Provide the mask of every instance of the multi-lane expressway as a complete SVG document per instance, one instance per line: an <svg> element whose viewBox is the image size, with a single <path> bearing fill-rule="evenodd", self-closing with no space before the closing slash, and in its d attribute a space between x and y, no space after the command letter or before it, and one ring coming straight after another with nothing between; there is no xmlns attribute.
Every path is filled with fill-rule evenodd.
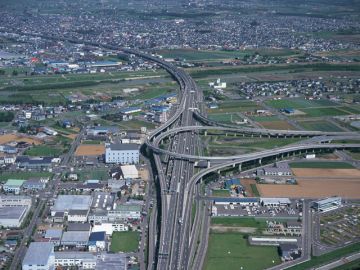
<svg viewBox="0 0 360 270"><path fill-rule="evenodd" d="M155 161L161 193L160 215L161 221L158 245L157 261L151 267L155 265L157 269L200 269L205 255L206 241L198 241L200 233L206 238L206 225L207 216L202 216L207 207L197 207L195 220L204 226L199 230L196 223L192 223L191 216L195 193L199 192L196 184L200 182L204 176L214 171L218 171L231 166L236 166L248 161L258 160L260 165L264 157L281 156L303 151L311 151L315 149L339 149L360 148L360 144L323 144L322 142L352 138L359 138L358 133L350 132L346 133L330 132L332 133L305 131L286 131L244 128L237 128L225 126L214 126L202 127L196 122L193 112L201 109L202 96L191 77L184 72L161 60L152 56L131 52L149 60L156 62L170 73L180 84L180 100L178 108L168 122L158 128L148 136L146 144L151 151ZM317 137L300 144L287 146L245 155L238 155L227 157L212 157L199 155L197 148L199 139L197 131L206 129L226 131L255 136L283 137ZM214 160L220 163L203 170L194 175L193 160ZM171 138L168 142L165 149L159 146L167 136ZM201 115L202 122L214 125L214 123L206 122L200 112L195 115L198 121ZM160 155L165 156L166 164L162 163Z"/></svg>
<svg viewBox="0 0 360 270"><path fill-rule="evenodd" d="M156 168L156 176L161 197L157 203L160 228L154 229L151 233L158 231L158 240L149 242L149 254L154 254L155 261L149 261L147 269L201 269L206 249L206 241L200 241L199 235L206 238L206 227L198 230L197 226L207 226L210 217L206 216L206 207L197 207L195 220L201 224L191 222L191 212L194 196L200 192L196 184L208 173L239 164L250 159L259 159L271 153L255 153L250 156L237 156L223 159L216 157L220 163L194 174L193 160L203 159L198 148L199 138L197 133L187 132L177 132L172 138L168 148L163 151L159 151L159 142L156 138L171 129L198 126L192 111L199 111L195 116L202 122L207 121L207 125L215 125L202 114L203 102L202 92L197 87L192 78L185 72L155 56L128 49L122 49L123 52L137 56L156 63L170 73L180 86L179 97L180 102L173 114L167 122L156 129L148 136L147 143ZM309 150L315 147L324 148L339 148L360 147L360 145L338 145L314 143L311 147L302 145L291 149L287 148L275 149L271 152L277 151L278 155L294 151ZM34 36L55 40L63 40L75 43L84 43L88 45L98 46L119 51L118 46L75 40L67 38L34 34ZM287 134L272 133L267 130L242 129L244 134L257 134L269 136L282 136ZM313 134L299 132L298 136L321 136L325 133ZM165 156L166 162L162 162L160 155ZM19 34L30 35L32 34L19 32ZM286 132L291 137L290 131ZM345 135L355 135L353 134L341 134Z"/></svg>

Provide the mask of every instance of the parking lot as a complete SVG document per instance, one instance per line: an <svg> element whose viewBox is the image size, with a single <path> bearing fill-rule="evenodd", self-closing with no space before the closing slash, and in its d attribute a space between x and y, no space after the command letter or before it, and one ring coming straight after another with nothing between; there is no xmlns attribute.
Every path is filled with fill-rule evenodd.
<svg viewBox="0 0 360 270"><path fill-rule="evenodd" d="M275 206L275 207L256 205L258 206L249 206L234 204L225 205L217 204L213 206L216 207L216 216L238 216L265 217L296 218L302 215L302 203L297 201L292 201L289 206ZM215 216L214 210L213 213Z"/></svg>

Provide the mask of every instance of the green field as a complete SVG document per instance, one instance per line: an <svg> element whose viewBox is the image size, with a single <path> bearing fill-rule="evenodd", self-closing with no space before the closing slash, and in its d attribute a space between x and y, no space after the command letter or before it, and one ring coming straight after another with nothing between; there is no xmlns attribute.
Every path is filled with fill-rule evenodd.
<svg viewBox="0 0 360 270"><path fill-rule="evenodd" d="M289 164L291 168L314 168L333 169L352 169L354 168L351 164L343 162L337 162L315 161L317 162L311 161L313 162L294 162Z"/></svg>
<svg viewBox="0 0 360 270"><path fill-rule="evenodd" d="M53 174L49 172L4 172L0 174L0 181L5 181L9 179L19 179L26 180L30 178L50 177L53 175Z"/></svg>
<svg viewBox="0 0 360 270"><path fill-rule="evenodd" d="M319 266L328 262L338 259L354 252L358 252L360 249L360 243L356 243L343 248L338 249L334 251L327 253L317 257L312 257L311 260L295 266L288 268L288 270L305 270L310 269L316 266Z"/></svg>
<svg viewBox="0 0 360 270"><path fill-rule="evenodd" d="M260 197L260 194L257 188L256 184L250 184L251 189L254 196L259 197Z"/></svg>
<svg viewBox="0 0 360 270"><path fill-rule="evenodd" d="M322 108L309 108L301 109L302 112L306 113L306 116L312 117L331 116L343 115L350 114L345 111L341 109L343 107L324 107Z"/></svg>
<svg viewBox="0 0 360 270"><path fill-rule="evenodd" d="M357 259L357 260L350 262L347 263L342 266L337 267L332 270L356 270L360 269L360 259Z"/></svg>
<svg viewBox="0 0 360 270"><path fill-rule="evenodd" d="M360 71L360 66L356 64L339 64L319 63L314 64L301 64L271 65L253 66L229 67L219 68L197 69L191 69L189 74L194 78L218 77L222 75L243 73L268 72L279 71L291 73L298 73L308 71L308 72L315 71Z"/></svg>
<svg viewBox="0 0 360 270"><path fill-rule="evenodd" d="M229 197L230 195L229 190L225 189L213 189L212 192L212 196L219 197Z"/></svg>
<svg viewBox="0 0 360 270"><path fill-rule="evenodd" d="M139 232L129 231L125 232L114 232L112 235L110 250L112 252L134 252L138 249L139 239L140 241L140 236Z"/></svg>
<svg viewBox="0 0 360 270"><path fill-rule="evenodd" d="M217 269L236 270L240 269L249 270L262 270L280 263L280 259L277 251L277 247L253 246L248 245L247 239L245 239L245 235L240 233L210 233L208 248L204 266L204 270L219 270Z"/></svg>
<svg viewBox="0 0 360 270"><path fill-rule="evenodd" d="M313 107L325 107L334 106L338 105L332 102L333 101L325 100L307 100L303 98L293 98L289 99L271 100L266 100L266 104L274 108L280 109L285 108L290 108L297 109Z"/></svg>
<svg viewBox="0 0 360 270"><path fill-rule="evenodd" d="M24 152L25 155L34 156L48 156L57 157L61 155L63 152L65 150L57 147L53 147L45 145L36 145L38 146L34 146Z"/></svg>
<svg viewBox="0 0 360 270"><path fill-rule="evenodd" d="M216 225L221 225L229 227L252 227L260 229L265 229L267 226L265 220L256 220L255 218L249 217L251 218L243 217L213 217L211 220L211 224Z"/></svg>
<svg viewBox="0 0 360 270"><path fill-rule="evenodd" d="M280 119L276 116L254 116L250 117L253 118L251 119L257 122L266 122L279 121Z"/></svg>
<svg viewBox="0 0 360 270"><path fill-rule="evenodd" d="M177 58L182 60L185 59L188 61L207 61L216 60L233 59L237 58L242 59L247 55L252 55L256 52L264 56L272 56L281 57L298 54L298 51L287 49L269 49L247 50L234 51L206 50L180 49L174 49L172 50L159 50L158 53L166 58Z"/></svg>
<svg viewBox="0 0 360 270"><path fill-rule="evenodd" d="M82 144L93 145L97 145L103 143L103 142L96 140L86 140L82 142Z"/></svg>
<svg viewBox="0 0 360 270"><path fill-rule="evenodd" d="M330 132L339 132L343 130L339 128L339 127L325 120L321 120L317 121L307 121L299 122L299 123L304 129L309 130L319 131Z"/></svg>

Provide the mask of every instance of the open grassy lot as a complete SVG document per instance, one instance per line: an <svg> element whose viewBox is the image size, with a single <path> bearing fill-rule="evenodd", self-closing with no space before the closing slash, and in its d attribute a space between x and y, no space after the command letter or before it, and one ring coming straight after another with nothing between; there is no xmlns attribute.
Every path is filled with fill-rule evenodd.
<svg viewBox="0 0 360 270"><path fill-rule="evenodd" d="M304 121L300 122L299 120L299 123L304 129L309 130L322 131L327 132L327 131L331 132L335 132L342 131L339 127L325 120L319 120L317 121Z"/></svg>
<svg viewBox="0 0 360 270"><path fill-rule="evenodd" d="M129 121L128 121L120 124L118 125L126 129L140 129L141 127L145 127L151 129L153 129L155 126L155 124L148 122L134 119Z"/></svg>
<svg viewBox="0 0 360 270"><path fill-rule="evenodd" d="M222 113L218 114L210 114L208 118L214 121L226 123L236 123L236 121L241 121L242 119L235 113Z"/></svg>
<svg viewBox="0 0 360 270"><path fill-rule="evenodd" d="M213 136L208 144L213 147L239 147L254 148L258 148L269 149L275 147L279 147L297 142L301 139L297 138L284 138L280 140L275 138L252 138L232 137L230 134L228 137L222 136Z"/></svg>
<svg viewBox="0 0 360 270"><path fill-rule="evenodd" d="M356 243L343 248L338 249L334 251L315 257L313 256L310 261L305 262L296 266L294 266L287 269L291 270L302 270L311 269L312 267L319 266L323 264L340 258L346 256L346 255L360 250L360 243Z"/></svg>
<svg viewBox="0 0 360 270"><path fill-rule="evenodd" d="M112 235L110 250L110 251L115 252L132 252L137 251L140 238L140 234L137 232L132 231L129 231L125 232L114 232Z"/></svg>
<svg viewBox="0 0 360 270"><path fill-rule="evenodd" d="M262 229L266 228L266 224L265 220L256 220L255 218L249 217L251 218L243 217L213 217L211 220L211 224L216 225L230 226L239 227L252 227Z"/></svg>
<svg viewBox="0 0 360 270"><path fill-rule="evenodd" d="M276 247L255 246L249 246L245 235L240 233L210 233L208 248L204 266L204 270L216 270L220 269L235 270L242 269L261 270L280 263L279 255Z"/></svg>
<svg viewBox="0 0 360 270"><path fill-rule="evenodd" d="M5 181L9 179L19 179L26 180L30 178L50 177L53 175L53 174L49 172L2 172L0 175L0 181Z"/></svg>
<svg viewBox="0 0 360 270"><path fill-rule="evenodd" d="M34 146L28 149L24 152L25 155L34 156L48 156L57 157L61 155L63 152L65 150L59 147L58 147L43 145L36 145L38 146Z"/></svg>
<svg viewBox="0 0 360 270"><path fill-rule="evenodd" d="M100 180L107 180L109 177L108 172L106 169L102 169L90 170L91 169L87 170L78 171L75 173L79 174L79 180L83 181L91 179Z"/></svg>
<svg viewBox="0 0 360 270"><path fill-rule="evenodd" d="M229 190L225 189L213 189L212 192L212 196L219 197L229 197L230 195Z"/></svg>
<svg viewBox="0 0 360 270"><path fill-rule="evenodd" d="M294 162L289 164L291 168L315 168L334 169L352 169L354 168L351 164L343 162L333 162L319 161L315 161L317 162L311 161L313 162Z"/></svg>

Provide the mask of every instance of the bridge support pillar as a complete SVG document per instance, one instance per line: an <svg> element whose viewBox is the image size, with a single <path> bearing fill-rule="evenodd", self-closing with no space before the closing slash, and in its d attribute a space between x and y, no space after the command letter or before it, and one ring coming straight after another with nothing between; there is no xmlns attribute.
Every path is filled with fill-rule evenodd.
<svg viewBox="0 0 360 270"><path fill-rule="evenodd" d="M242 169L242 163L239 163L238 166L238 170L241 171Z"/></svg>
<svg viewBox="0 0 360 270"><path fill-rule="evenodd" d="M262 159L260 157L259 162L260 166L262 163Z"/></svg>
<svg viewBox="0 0 360 270"><path fill-rule="evenodd" d="M251 138L255 137L254 136L254 134L251 134Z"/></svg>
<svg viewBox="0 0 360 270"><path fill-rule="evenodd" d="M217 172L219 175L221 171L219 170L221 169L217 170Z"/></svg>
<svg viewBox="0 0 360 270"><path fill-rule="evenodd" d="M268 136L269 140L271 136L269 134Z"/></svg>
<svg viewBox="0 0 360 270"><path fill-rule="evenodd" d="M235 168L236 164L235 163L231 166L234 168Z"/></svg>
<svg viewBox="0 0 360 270"><path fill-rule="evenodd" d="M204 134L204 136L207 136L207 131L205 131Z"/></svg>

